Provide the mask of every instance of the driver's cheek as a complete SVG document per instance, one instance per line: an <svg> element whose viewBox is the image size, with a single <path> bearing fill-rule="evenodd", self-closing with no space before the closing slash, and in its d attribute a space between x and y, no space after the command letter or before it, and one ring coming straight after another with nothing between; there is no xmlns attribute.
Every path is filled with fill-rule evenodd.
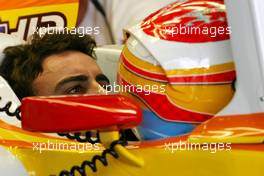
<svg viewBox="0 0 264 176"><path fill-rule="evenodd" d="M89 94L106 94L106 90L102 87L101 87L99 83L94 79L90 84L90 86L87 92Z"/></svg>

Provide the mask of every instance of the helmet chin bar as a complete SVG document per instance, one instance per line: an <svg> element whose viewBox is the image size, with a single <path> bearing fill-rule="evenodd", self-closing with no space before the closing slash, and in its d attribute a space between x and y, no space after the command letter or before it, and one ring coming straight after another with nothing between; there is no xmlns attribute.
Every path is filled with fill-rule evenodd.
<svg viewBox="0 0 264 176"><path fill-rule="evenodd" d="M29 131L51 133L56 132L60 133L93 130L100 130L99 134L102 144L107 147L111 145L113 141L119 140L119 130L132 128L140 124L142 117L141 109L136 103L126 96L118 95L75 95L73 96L61 96L39 97L27 97L22 100L21 111L22 128ZM114 146L114 148L118 155L122 156L124 160L133 165L140 167L144 165L144 160L130 153L122 144L118 144Z"/></svg>

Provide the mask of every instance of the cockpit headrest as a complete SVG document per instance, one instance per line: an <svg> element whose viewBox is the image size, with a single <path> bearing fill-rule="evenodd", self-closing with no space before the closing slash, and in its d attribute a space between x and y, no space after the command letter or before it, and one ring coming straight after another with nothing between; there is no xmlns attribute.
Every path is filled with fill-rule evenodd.
<svg viewBox="0 0 264 176"><path fill-rule="evenodd" d="M18 45L24 43L24 41L17 36L16 35L12 35L3 33L0 33L0 66L1 64L4 56L3 51L4 49L9 46L13 46Z"/></svg>

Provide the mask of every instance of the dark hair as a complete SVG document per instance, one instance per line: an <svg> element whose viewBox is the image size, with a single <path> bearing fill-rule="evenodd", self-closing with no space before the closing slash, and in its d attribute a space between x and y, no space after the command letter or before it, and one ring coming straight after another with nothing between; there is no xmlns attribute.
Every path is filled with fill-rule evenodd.
<svg viewBox="0 0 264 176"><path fill-rule="evenodd" d="M51 34L47 33L41 36L37 33L34 34L29 42L25 44L9 47L8 47L3 51L5 55L2 63L0 66L0 75L4 77L8 82L20 100L24 97L34 95L32 88L32 83L37 76L43 71L42 64L45 58L51 55L61 53L65 51L79 51L88 55L95 58L94 47L97 45L92 37L88 35L78 34L72 34L67 32L57 32Z"/></svg>

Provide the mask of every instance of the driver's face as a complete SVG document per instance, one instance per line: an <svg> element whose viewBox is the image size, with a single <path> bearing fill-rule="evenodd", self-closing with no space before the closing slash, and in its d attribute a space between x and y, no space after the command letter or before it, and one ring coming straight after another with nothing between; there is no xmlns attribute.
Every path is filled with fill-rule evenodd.
<svg viewBox="0 0 264 176"><path fill-rule="evenodd" d="M33 82L33 93L38 96L54 95L77 94L95 93L103 92L101 86L104 85L109 84L107 78L103 75L101 70L94 59L87 55L83 53L75 51L67 51L62 53L49 56L45 59L42 65L43 69L43 72L39 74L37 78Z"/></svg>

